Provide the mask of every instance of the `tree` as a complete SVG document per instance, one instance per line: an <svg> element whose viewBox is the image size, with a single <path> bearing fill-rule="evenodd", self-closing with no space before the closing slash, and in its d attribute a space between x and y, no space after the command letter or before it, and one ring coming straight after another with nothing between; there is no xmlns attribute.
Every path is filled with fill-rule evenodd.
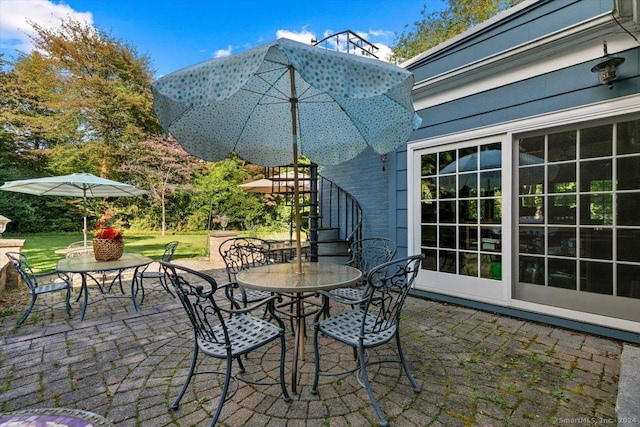
<svg viewBox="0 0 640 427"><path fill-rule="evenodd" d="M513 6L522 0L447 0L447 7L438 11L428 12L426 4L420 12L422 20L414 22L414 28L407 32L403 32L397 41L390 59L395 63L400 63L418 55L437 45L446 41L474 26L485 21L501 11Z"/></svg>
<svg viewBox="0 0 640 427"><path fill-rule="evenodd" d="M163 237L166 233L167 203L168 195L180 189L189 189L193 174L206 169L206 164L185 152L179 144L173 139L164 140L159 136L141 142L131 151L120 169L122 172L132 173L132 178L139 186L150 190L152 199L160 205L161 231Z"/></svg>

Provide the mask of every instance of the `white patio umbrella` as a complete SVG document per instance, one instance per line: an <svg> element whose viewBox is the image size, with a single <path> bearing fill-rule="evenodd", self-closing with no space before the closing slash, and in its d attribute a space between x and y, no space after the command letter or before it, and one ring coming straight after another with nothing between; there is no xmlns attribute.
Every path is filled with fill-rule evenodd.
<svg viewBox="0 0 640 427"><path fill-rule="evenodd" d="M202 159L213 161L222 159L232 152L249 161L266 166L294 165L294 189L295 195L297 272L301 273L300 217L298 198L298 154L302 154L315 163L322 165L334 165L350 160L368 147L380 154L387 153L407 142L413 127L420 122L414 112L411 96L414 79L412 73L395 65L367 57L337 52L285 39L280 39L232 56L209 60L169 74L153 82L154 109L164 130L173 135L186 151Z"/></svg>
<svg viewBox="0 0 640 427"><path fill-rule="evenodd" d="M0 186L0 190L16 192L37 195L41 196L46 195L56 196L79 197L83 199L84 210L83 233L84 246L87 247L87 216L86 199L90 197L113 197L136 196L147 194L149 191L141 189L129 184L98 177L88 173L78 173L68 175L47 177L23 180L9 181Z"/></svg>
<svg viewBox="0 0 640 427"><path fill-rule="evenodd" d="M276 194L289 193L293 192L294 186L294 175L293 171L278 174L270 178L264 178L238 185L242 190L247 192L267 194ZM309 175L298 173L298 185L299 191L307 192L310 191L310 179Z"/></svg>

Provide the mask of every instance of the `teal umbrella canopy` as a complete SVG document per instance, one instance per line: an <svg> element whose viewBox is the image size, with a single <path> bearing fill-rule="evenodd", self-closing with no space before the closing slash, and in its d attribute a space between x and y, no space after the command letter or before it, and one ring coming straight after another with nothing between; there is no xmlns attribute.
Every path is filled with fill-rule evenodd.
<svg viewBox="0 0 640 427"><path fill-rule="evenodd" d="M152 83L154 110L163 129L177 140L186 151L202 159L212 161L220 160L234 152L244 159L263 166L294 165L294 178L298 272L301 272L300 225L297 167L298 156L303 155L319 165L336 165L352 159L369 147L379 154L388 153L406 143L414 127L421 123L415 114L411 96L414 80L413 73L392 64L363 56L332 51L286 39L279 39L235 55L206 61L164 76Z"/></svg>
<svg viewBox="0 0 640 427"><path fill-rule="evenodd" d="M79 197L83 198L85 210L84 215L84 225L83 231L85 247L87 240L87 232L86 199L97 197L112 197L137 196L148 194L149 191L141 189L129 184L102 178L96 176L88 173L78 173L68 175L47 177L23 180L9 181L0 186L0 190L30 194L42 196L47 195L56 196Z"/></svg>
<svg viewBox="0 0 640 427"><path fill-rule="evenodd" d="M153 82L154 109L164 130L172 135L190 153L200 158L211 161L223 159L233 151L246 160L266 167L292 164L291 135L297 127L299 152L319 165L335 165L351 159L368 147L380 154L387 153L407 142L414 125L414 112L411 95L414 79L412 73L395 65L367 57L337 52L285 39L280 39L231 56L209 60L169 74ZM292 121L292 103L296 103L297 115Z"/></svg>

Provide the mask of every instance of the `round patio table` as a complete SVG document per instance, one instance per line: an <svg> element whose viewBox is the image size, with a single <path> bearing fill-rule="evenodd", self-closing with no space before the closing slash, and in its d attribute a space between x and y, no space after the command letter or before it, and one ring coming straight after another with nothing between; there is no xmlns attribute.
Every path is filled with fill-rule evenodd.
<svg viewBox="0 0 640 427"><path fill-rule="evenodd" d="M67 273L76 273L81 275L82 282L81 295L84 291L84 302L80 317L80 321L84 320L87 306L89 304L88 297L88 289L87 278L92 277L90 273L99 273L116 272L120 287L121 292L124 294L122 286L122 274L124 270L130 269L134 269L131 285L131 296L124 295L120 296L108 295L109 291L105 292L98 282L98 286L104 298L131 298L135 310L139 312L139 305L136 299L139 290L142 294L141 304L144 299L144 288L142 288L136 274L140 268L152 263L152 259L141 254L125 253L117 260L111 261L96 261L94 255L86 255L75 257L62 259L57 262L57 271ZM110 290L113 284L113 282L109 288Z"/></svg>
<svg viewBox="0 0 640 427"><path fill-rule="evenodd" d="M63 427L110 427L111 423L103 417L97 414L88 411L65 408L35 408L0 414L0 425L5 425L13 427L48 427L52 426Z"/></svg>
<svg viewBox="0 0 640 427"><path fill-rule="evenodd" d="M361 271L351 266L332 263L302 263L303 273L298 273L296 263L270 264L240 271L236 278L237 282L247 288L282 294L293 299L295 312L290 314L295 319L295 346L292 371L292 392L297 393L297 382L298 360L304 360L304 346L306 323L306 317L316 312L305 313L304 306L304 299L314 292L321 290L328 290L351 286L357 283L362 277Z"/></svg>

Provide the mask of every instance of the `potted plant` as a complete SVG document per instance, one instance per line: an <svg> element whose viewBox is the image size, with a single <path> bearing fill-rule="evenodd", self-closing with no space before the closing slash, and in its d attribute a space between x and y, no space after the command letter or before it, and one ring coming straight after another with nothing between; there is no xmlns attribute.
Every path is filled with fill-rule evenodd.
<svg viewBox="0 0 640 427"><path fill-rule="evenodd" d="M94 233L93 246L94 256L97 261L111 261L119 259L122 255L124 251L124 244L122 232L115 228L112 224L113 213L111 210L107 210L102 217L96 224L96 230Z"/></svg>

